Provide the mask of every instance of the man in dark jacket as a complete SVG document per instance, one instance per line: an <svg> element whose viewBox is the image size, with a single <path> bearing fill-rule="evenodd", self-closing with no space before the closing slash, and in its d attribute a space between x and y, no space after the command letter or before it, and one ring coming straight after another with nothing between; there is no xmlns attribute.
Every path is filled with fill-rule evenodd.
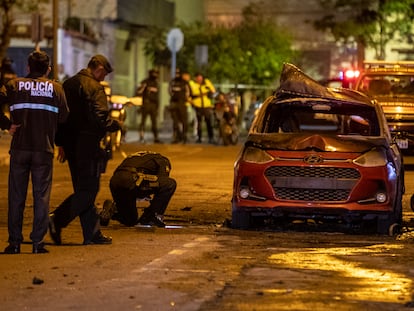
<svg viewBox="0 0 414 311"><path fill-rule="evenodd" d="M25 204L29 179L31 177L33 188L33 204L34 214L33 227L30 237L33 242L32 253L48 253L43 244L43 239L48 229L48 220L50 195L51 191L55 137L58 125L66 120L69 112L66 101L65 94L60 84L46 78L50 71L50 60L48 55L41 51L35 51L28 56L29 73L27 77L11 79L6 85L6 100L10 106L12 122L18 126L13 136L10 149L9 192L8 196L9 204L8 221L9 237L9 246L5 248L5 253L15 254L20 252L20 245L23 241L22 229Z"/></svg>
<svg viewBox="0 0 414 311"><path fill-rule="evenodd" d="M189 83L183 77L179 69L177 69L175 78L171 80L169 85L170 103L170 111L173 122L173 143L180 143L178 142L187 143L188 118L187 107L187 102L189 101L191 93ZM187 73L183 73L183 75L188 75Z"/></svg>
<svg viewBox="0 0 414 311"><path fill-rule="evenodd" d="M129 156L118 166L110 180L110 188L115 203L106 201L101 216L101 224L107 224L110 218L117 220L127 226L133 226L137 224L164 227L163 216L169 202L176 189L176 181L169 176L171 168L170 161L164 156L158 153L149 151L142 151ZM137 198L150 200L150 205L144 211L143 215L138 219L138 214L136 204Z"/></svg>
<svg viewBox="0 0 414 311"><path fill-rule="evenodd" d="M102 234L99 225L99 218L94 205L99 188L101 174L104 170L106 165L105 152L100 147L100 142L107 131L111 132L119 130L119 124L108 117L108 109L107 98L103 86L99 83L113 70L108 60L102 55L98 54L91 58L86 69L82 69L74 76L66 80L63 84L70 110L68 119L64 126L58 129L56 144L60 146L58 159L63 162L67 158L71 174L74 193L67 198L50 216L50 233L53 240L56 244L61 244L61 230L67 226L75 217L79 216L83 232L84 244L110 244L112 239Z"/></svg>
<svg viewBox="0 0 414 311"><path fill-rule="evenodd" d="M140 85L136 91L136 96L142 96L141 118L140 129L140 138L141 142L144 142L145 125L148 116L150 117L151 123L151 127L154 138L154 143L160 143L158 135L158 128L157 124L159 105L159 90L158 75L158 71L154 69L149 71L149 75L146 79L142 81Z"/></svg>

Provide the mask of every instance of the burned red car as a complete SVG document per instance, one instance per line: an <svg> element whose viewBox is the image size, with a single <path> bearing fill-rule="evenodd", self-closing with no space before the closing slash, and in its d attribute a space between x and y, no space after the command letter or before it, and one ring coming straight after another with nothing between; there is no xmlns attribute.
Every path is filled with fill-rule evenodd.
<svg viewBox="0 0 414 311"><path fill-rule="evenodd" d="M404 175L401 155L397 144L392 140L382 108L363 94L349 89L333 89L322 86L291 64L285 64L280 81L280 87L263 104L250 129L249 134L235 163L232 203L232 227L243 229L259 226L309 222L322 225L327 224L353 230L372 229L381 234L395 234L400 227L402 219L402 196L404 192Z"/></svg>

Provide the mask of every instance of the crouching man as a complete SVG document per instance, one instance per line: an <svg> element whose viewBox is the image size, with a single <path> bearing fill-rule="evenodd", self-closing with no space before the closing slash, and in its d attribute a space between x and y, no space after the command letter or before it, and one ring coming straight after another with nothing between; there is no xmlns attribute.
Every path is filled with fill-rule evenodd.
<svg viewBox="0 0 414 311"><path fill-rule="evenodd" d="M138 224L165 227L163 216L168 204L176 189L176 181L169 177L171 166L169 159L159 153L148 151L140 151L129 156L118 166L110 180L110 188L114 202L109 201L105 201L101 215L101 225L107 225L110 219L114 219L127 226L133 226ZM148 199L150 204L145 210L138 220L138 212L136 204L136 199Z"/></svg>

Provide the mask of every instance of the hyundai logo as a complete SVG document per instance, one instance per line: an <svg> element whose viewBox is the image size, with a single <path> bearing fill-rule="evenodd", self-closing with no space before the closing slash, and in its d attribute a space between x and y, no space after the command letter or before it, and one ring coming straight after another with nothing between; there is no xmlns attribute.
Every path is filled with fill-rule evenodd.
<svg viewBox="0 0 414 311"><path fill-rule="evenodd" d="M304 157L303 161L306 163L311 164L316 164L321 163L323 162L323 158L320 156L315 154L311 154Z"/></svg>

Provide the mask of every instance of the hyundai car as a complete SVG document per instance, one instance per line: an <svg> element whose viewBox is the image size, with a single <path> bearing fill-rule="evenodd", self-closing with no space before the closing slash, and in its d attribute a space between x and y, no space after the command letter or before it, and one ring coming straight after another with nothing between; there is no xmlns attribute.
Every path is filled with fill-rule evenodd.
<svg viewBox="0 0 414 311"><path fill-rule="evenodd" d="M404 192L404 176L402 160L399 147L391 136L382 107L360 92L343 88L329 88L321 85L292 64L284 64L279 87L262 105L252 125L234 166L234 181L232 199L232 217L231 224L233 228L246 229L261 226L280 226L298 223L309 223L322 226L327 225L356 232L362 230L372 230L380 234L395 234L401 226L402 218L402 196Z"/></svg>

